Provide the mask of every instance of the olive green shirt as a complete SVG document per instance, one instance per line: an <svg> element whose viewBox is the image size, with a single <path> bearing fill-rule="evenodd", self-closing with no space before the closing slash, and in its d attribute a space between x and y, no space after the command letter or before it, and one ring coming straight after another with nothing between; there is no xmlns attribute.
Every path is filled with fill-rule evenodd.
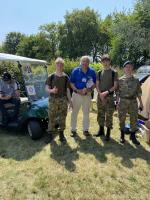
<svg viewBox="0 0 150 200"><path fill-rule="evenodd" d="M97 75L97 81L99 81L99 90L102 91L106 91L110 89L114 86L114 82L117 81L118 81L118 73L112 69L111 68L107 70L105 69L104 69L101 71L98 72ZM112 74L112 73L114 73L114 78ZM100 76L99 73L99 72L100 72Z"/></svg>
<svg viewBox="0 0 150 200"><path fill-rule="evenodd" d="M123 76L119 79L118 85L119 87L118 93L120 98L134 98L142 96L142 92L139 80L133 76L131 77L126 77L125 75Z"/></svg>
<svg viewBox="0 0 150 200"><path fill-rule="evenodd" d="M58 76L54 73L50 75L46 81L46 85L48 85L50 89L54 88L55 86L58 90L58 94L50 94L51 97L62 97L67 96L67 88L70 88L69 79L67 75L68 74L63 73L63 75L62 76Z"/></svg>

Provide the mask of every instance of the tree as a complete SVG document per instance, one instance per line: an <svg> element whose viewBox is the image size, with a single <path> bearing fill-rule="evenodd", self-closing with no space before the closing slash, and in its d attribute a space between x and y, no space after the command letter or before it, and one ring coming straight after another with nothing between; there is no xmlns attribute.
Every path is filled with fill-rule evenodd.
<svg viewBox="0 0 150 200"><path fill-rule="evenodd" d="M18 46L21 41L25 36L25 35L18 32L11 32L7 34L6 37L6 38L3 44L3 48L4 52L12 54L16 54Z"/></svg>
<svg viewBox="0 0 150 200"><path fill-rule="evenodd" d="M0 53L4 52L3 51L3 47L1 43L0 45Z"/></svg>
<svg viewBox="0 0 150 200"><path fill-rule="evenodd" d="M36 35L31 35L27 37L27 36L21 41L18 47L17 54L23 56L25 56L33 58L49 60L50 59L49 50L49 46L47 45L47 41L45 37L46 36L42 34L38 34Z"/></svg>
<svg viewBox="0 0 150 200"><path fill-rule="evenodd" d="M111 29L112 33L111 44L112 44L111 53L114 63L121 66L126 59L131 59L134 63L136 67L140 66L150 58L150 33L149 29L150 25L150 11L149 13L150 7L149 0L139 0L135 5L134 11L131 13L132 12L127 13L121 12L123 13L115 13L113 17L113 21Z"/></svg>
<svg viewBox="0 0 150 200"><path fill-rule="evenodd" d="M56 58L59 53L59 49L58 51L59 46L58 33L59 25L55 23L49 23L51 24L47 24L40 26L40 28L39 29L41 34L45 36L45 38L47 41L47 45L49 49L49 52L50 58Z"/></svg>
<svg viewBox="0 0 150 200"><path fill-rule="evenodd" d="M77 9L70 13L68 11L65 17L65 22L63 26L62 23L59 27L59 35L60 43L59 47L61 52L63 56L67 56L74 59L81 56L86 54L89 55L93 54L94 57L97 52L98 44L100 40L100 19L98 13L93 10L89 8L87 8L83 10L77 10Z"/></svg>
<svg viewBox="0 0 150 200"><path fill-rule="evenodd" d="M112 17L113 16L109 15L102 21L100 21L100 27L99 36L99 40L97 44L98 44L97 48L97 52L101 55L108 53L109 53L111 46L111 39L112 35L111 33L111 29L110 29L112 25Z"/></svg>
<svg viewBox="0 0 150 200"><path fill-rule="evenodd" d="M138 23L140 27L139 31L140 30L141 31L143 38L142 51L143 49L143 55L145 59L144 59L146 62L146 59L150 59L150 1L148 0L138 0L135 6L135 9L133 14L136 21L138 21Z"/></svg>

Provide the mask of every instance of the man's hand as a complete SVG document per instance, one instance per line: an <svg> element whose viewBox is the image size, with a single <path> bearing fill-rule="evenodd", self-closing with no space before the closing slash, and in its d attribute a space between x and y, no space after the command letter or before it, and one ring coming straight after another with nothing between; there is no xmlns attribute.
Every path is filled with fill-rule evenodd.
<svg viewBox="0 0 150 200"><path fill-rule="evenodd" d="M54 88L50 90L50 93L57 94L58 92L58 88L55 86Z"/></svg>
<svg viewBox="0 0 150 200"><path fill-rule="evenodd" d="M108 96L109 92L107 91L101 93L100 91L99 95L101 100L104 101L104 99Z"/></svg>
<svg viewBox="0 0 150 200"><path fill-rule="evenodd" d="M87 88L83 88L82 91L83 95L86 95L88 91Z"/></svg>
<svg viewBox="0 0 150 200"><path fill-rule="evenodd" d="M104 98L110 94L108 93L110 92L106 91L101 93L101 97Z"/></svg>
<svg viewBox="0 0 150 200"><path fill-rule="evenodd" d="M77 93L81 95L86 95L87 93L87 88L84 88L80 90L77 90Z"/></svg>

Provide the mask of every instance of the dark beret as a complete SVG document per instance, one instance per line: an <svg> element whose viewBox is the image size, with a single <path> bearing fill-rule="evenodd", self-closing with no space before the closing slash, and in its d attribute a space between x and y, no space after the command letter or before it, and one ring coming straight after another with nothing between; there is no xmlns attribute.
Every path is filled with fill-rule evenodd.
<svg viewBox="0 0 150 200"><path fill-rule="evenodd" d="M125 65L131 64L129 65L133 65L132 61L128 61L130 60L126 61L123 65L123 68L127 66Z"/></svg>

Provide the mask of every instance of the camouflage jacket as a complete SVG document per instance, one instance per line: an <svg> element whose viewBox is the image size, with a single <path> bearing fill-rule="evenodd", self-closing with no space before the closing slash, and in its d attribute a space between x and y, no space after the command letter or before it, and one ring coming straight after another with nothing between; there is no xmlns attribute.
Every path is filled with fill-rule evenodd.
<svg viewBox="0 0 150 200"><path fill-rule="evenodd" d="M126 77L125 75L121 77L118 82L118 96L121 98L132 98L130 99L138 97L142 95L142 92L139 80L133 76L131 77Z"/></svg>

